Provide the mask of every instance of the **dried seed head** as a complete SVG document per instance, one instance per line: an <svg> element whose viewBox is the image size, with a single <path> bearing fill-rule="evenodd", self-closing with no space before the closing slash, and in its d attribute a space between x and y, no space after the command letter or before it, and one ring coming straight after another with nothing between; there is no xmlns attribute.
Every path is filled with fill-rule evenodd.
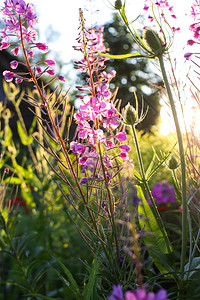
<svg viewBox="0 0 200 300"><path fill-rule="evenodd" d="M138 123L138 119L137 112L133 106L128 103L125 108L123 115L125 125L136 125L134 124Z"/></svg>
<svg viewBox="0 0 200 300"><path fill-rule="evenodd" d="M178 168L179 164L174 156L172 155L169 160L168 163L168 168L171 170L176 170L174 169Z"/></svg>
<svg viewBox="0 0 200 300"><path fill-rule="evenodd" d="M157 56L162 55L165 51L166 49L164 41L161 38L158 34L157 32L152 29L147 27L143 32L143 39L145 40L146 44L150 50L152 52Z"/></svg>
<svg viewBox="0 0 200 300"><path fill-rule="evenodd" d="M120 0L116 0L114 4L114 6L116 10L120 10L122 7L122 1Z"/></svg>

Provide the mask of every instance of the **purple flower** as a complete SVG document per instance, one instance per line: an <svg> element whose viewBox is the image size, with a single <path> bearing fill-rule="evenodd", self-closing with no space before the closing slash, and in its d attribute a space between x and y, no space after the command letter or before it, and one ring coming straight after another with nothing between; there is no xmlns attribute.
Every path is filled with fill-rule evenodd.
<svg viewBox="0 0 200 300"><path fill-rule="evenodd" d="M18 61L14 60L12 62L11 60L10 66L12 69L16 69L18 65Z"/></svg>
<svg viewBox="0 0 200 300"><path fill-rule="evenodd" d="M186 61L187 59L188 61L193 53L186 53L184 56L185 59L186 57Z"/></svg>
<svg viewBox="0 0 200 300"><path fill-rule="evenodd" d="M115 137L119 142L123 142L126 141L127 137L126 132L121 132L117 134L116 133Z"/></svg>
<svg viewBox="0 0 200 300"><path fill-rule="evenodd" d="M176 196L174 190L174 188L166 181L162 182L158 182L154 187L152 190L152 195L155 199L157 204L168 203L174 202L176 200Z"/></svg>
<svg viewBox="0 0 200 300"><path fill-rule="evenodd" d="M43 61L48 65L51 66L55 66L55 61L53 60L47 60Z"/></svg>
<svg viewBox="0 0 200 300"><path fill-rule="evenodd" d="M109 300L121 300L125 299L123 297L123 292L121 286L122 285L114 285L113 287L113 291L111 297L110 295Z"/></svg>
<svg viewBox="0 0 200 300"><path fill-rule="evenodd" d="M160 290L156 293L151 292L147 293L145 289L141 288L138 289L134 291L129 291L125 292L125 300L169 300L169 298L167 298L167 295L166 290L162 289ZM113 288L113 292L111 296L110 295L109 300L122 300L124 299L122 289L120 285L116 286L114 284Z"/></svg>
<svg viewBox="0 0 200 300"><path fill-rule="evenodd" d="M83 177L80 181L80 185L85 184L88 182L88 178L87 177Z"/></svg>
<svg viewBox="0 0 200 300"><path fill-rule="evenodd" d="M48 46L44 43L36 43L36 47L40 50L44 52L48 51Z"/></svg>
<svg viewBox="0 0 200 300"><path fill-rule="evenodd" d="M4 77L7 82L11 82L12 81L15 74L16 73L14 73L10 71L4 71L3 74Z"/></svg>

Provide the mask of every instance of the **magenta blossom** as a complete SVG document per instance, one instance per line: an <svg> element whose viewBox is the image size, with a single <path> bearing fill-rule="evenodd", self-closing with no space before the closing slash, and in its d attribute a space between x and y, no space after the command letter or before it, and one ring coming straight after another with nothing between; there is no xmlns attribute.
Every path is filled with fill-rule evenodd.
<svg viewBox="0 0 200 300"><path fill-rule="evenodd" d="M15 73L8 71L4 71L3 74L4 77L7 82L11 82L12 81L15 74Z"/></svg>
<svg viewBox="0 0 200 300"><path fill-rule="evenodd" d="M134 291L127 291L123 297L123 293L122 288L120 285L116 286L114 284L112 294L109 298L109 300L150 300L169 300L169 298L167 298L167 295L166 290L162 289L161 289L156 293L151 292L147 293L145 289L141 288L138 289Z"/></svg>

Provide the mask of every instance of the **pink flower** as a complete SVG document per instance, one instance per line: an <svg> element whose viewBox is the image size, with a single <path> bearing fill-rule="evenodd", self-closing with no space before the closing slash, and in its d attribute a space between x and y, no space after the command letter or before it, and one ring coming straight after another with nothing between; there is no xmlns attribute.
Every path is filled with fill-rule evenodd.
<svg viewBox="0 0 200 300"><path fill-rule="evenodd" d="M18 55L20 50L19 47L17 47L12 50L14 55L17 56Z"/></svg>
<svg viewBox="0 0 200 300"><path fill-rule="evenodd" d="M36 43L36 47L40 50L44 52L48 51L48 46L44 43Z"/></svg>
<svg viewBox="0 0 200 300"><path fill-rule="evenodd" d="M119 149L125 152L129 152L131 150L130 146L126 145L127 144L123 144L119 146Z"/></svg>
<svg viewBox="0 0 200 300"><path fill-rule="evenodd" d="M128 155L127 152L121 152L120 154L119 152L119 157L123 160L127 160L128 159Z"/></svg>
<svg viewBox="0 0 200 300"><path fill-rule="evenodd" d="M0 51L1 50L8 48L10 45L10 43L2 43L0 47Z"/></svg>
<svg viewBox="0 0 200 300"><path fill-rule="evenodd" d="M62 76L57 76L57 77L60 81L65 82L65 78Z"/></svg>
<svg viewBox="0 0 200 300"><path fill-rule="evenodd" d="M18 61L14 60L12 61L11 61L10 65L12 69L16 69L18 65Z"/></svg>
<svg viewBox="0 0 200 300"><path fill-rule="evenodd" d="M42 72L42 70L40 66L36 67L36 70L38 74L41 74Z"/></svg>
<svg viewBox="0 0 200 300"><path fill-rule="evenodd" d="M15 79L15 83L18 84L22 82L23 80L24 79L18 77Z"/></svg>
<svg viewBox="0 0 200 300"><path fill-rule="evenodd" d="M127 137L126 132L121 132L117 134L116 133L115 137L119 142L123 142L126 141Z"/></svg>
<svg viewBox="0 0 200 300"><path fill-rule="evenodd" d="M46 71L49 75L54 76L55 74L55 69L50 69Z"/></svg>
<svg viewBox="0 0 200 300"><path fill-rule="evenodd" d="M86 147L80 143L76 142L71 142L70 145L70 147L73 153L78 154L83 154L85 151Z"/></svg>
<svg viewBox="0 0 200 300"><path fill-rule="evenodd" d="M186 53L184 56L185 59L186 57L186 61L187 59L188 61L193 53Z"/></svg>
<svg viewBox="0 0 200 300"><path fill-rule="evenodd" d="M3 74L4 77L7 82L11 82L12 81L15 74L15 73L8 71L4 71Z"/></svg>
<svg viewBox="0 0 200 300"><path fill-rule="evenodd" d="M43 61L48 65L51 66L55 66L55 61L53 60L47 60Z"/></svg>

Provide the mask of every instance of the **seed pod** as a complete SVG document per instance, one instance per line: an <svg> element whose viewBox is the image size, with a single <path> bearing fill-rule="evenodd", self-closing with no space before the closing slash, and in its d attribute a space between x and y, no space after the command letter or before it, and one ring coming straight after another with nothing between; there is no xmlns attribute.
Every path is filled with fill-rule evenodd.
<svg viewBox="0 0 200 300"><path fill-rule="evenodd" d="M116 10L120 10L122 7L122 1L120 0L116 0L114 4L114 6Z"/></svg>
<svg viewBox="0 0 200 300"><path fill-rule="evenodd" d="M178 168L179 164L174 156L172 155L169 160L168 163L168 168L171 170L176 170L174 169Z"/></svg>
<svg viewBox="0 0 200 300"><path fill-rule="evenodd" d="M138 122L138 118L137 113L134 107L128 103L126 106L123 114L124 120L125 125L134 125Z"/></svg>
<svg viewBox="0 0 200 300"><path fill-rule="evenodd" d="M156 56L162 55L165 51L166 49L164 41L161 39L157 32L152 29L147 27L144 31L143 34L143 39L145 40L146 44L151 52L153 52L155 55Z"/></svg>

